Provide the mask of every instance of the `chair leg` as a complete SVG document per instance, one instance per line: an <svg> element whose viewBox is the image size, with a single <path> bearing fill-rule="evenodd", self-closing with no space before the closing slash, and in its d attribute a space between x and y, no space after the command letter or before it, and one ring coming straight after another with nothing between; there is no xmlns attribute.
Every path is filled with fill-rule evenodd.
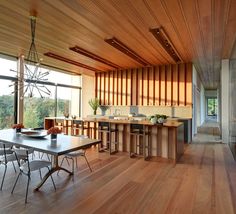
<svg viewBox="0 0 236 214"><path fill-rule="evenodd" d="M28 175L27 187L26 190L25 203L27 203L28 193L29 183L30 179L30 175Z"/></svg>
<svg viewBox="0 0 236 214"><path fill-rule="evenodd" d="M76 163L76 168L78 168L77 157L75 157Z"/></svg>
<svg viewBox="0 0 236 214"><path fill-rule="evenodd" d="M21 175L21 172L19 172L19 173L14 184L13 188L11 192L12 195L14 191L14 190L20 175Z"/></svg>
<svg viewBox="0 0 236 214"><path fill-rule="evenodd" d="M64 156L61 162L60 167L62 166L63 162L64 162L65 156ZM57 175L59 174L60 170L58 170Z"/></svg>
<svg viewBox="0 0 236 214"><path fill-rule="evenodd" d="M50 162L51 160L49 156L49 154L47 154L47 157Z"/></svg>
<svg viewBox="0 0 236 214"><path fill-rule="evenodd" d="M3 176L0 190L2 190L3 185L5 178L7 167L7 165L5 165L4 173Z"/></svg>
<svg viewBox="0 0 236 214"><path fill-rule="evenodd" d="M41 169L39 169L40 178L42 181L42 176Z"/></svg>
<svg viewBox="0 0 236 214"><path fill-rule="evenodd" d="M91 172L92 172L92 170L86 156L85 154L84 157Z"/></svg>
<svg viewBox="0 0 236 214"><path fill-rule="evenodd" d="M70 166L70 164L67 158L68 157L65 157L67 162L68 166Z"/></svg>
<svg viewBox="0 0 236 214"><path fill-rule="evenodd" d="M14 162L12 160L12 164L15 172L16 174L16 170Z"/></svg>
<svg viewBox="0 0 236 214"><path fill-rule="evenodd" d="M53 175L50 175L54 188L55 192L56 190L56 188L54 180L52 176ZM49 167L47 167L48 169L48 171L50 171Z"/></svg>

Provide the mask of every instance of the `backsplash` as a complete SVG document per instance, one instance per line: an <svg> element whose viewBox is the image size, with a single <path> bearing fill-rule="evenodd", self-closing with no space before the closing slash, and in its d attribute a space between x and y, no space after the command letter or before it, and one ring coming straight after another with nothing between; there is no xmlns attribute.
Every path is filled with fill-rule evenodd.
<svg viewBox="0 0 236 214"><path fill-rule="evenodd" d="M170 117L193 118L192 117L192 107L188 106L178 106L174 107L160 106L112 106L106 111L106 115L128 115L129 113L142 114L147 116L155 114L164 114ZM97 114L101 114L100 108L99 110L98 108Z"/></svg>

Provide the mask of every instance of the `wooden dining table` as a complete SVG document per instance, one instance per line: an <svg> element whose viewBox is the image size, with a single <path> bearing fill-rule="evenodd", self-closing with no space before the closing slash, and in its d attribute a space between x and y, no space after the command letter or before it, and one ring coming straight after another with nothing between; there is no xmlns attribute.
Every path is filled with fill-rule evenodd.
<svg viewBox="0 0 236 214"><path fill-rule="evenodd" d="M16 133L15 129L7 129L5 130L0 130L0 141L2 142L12 144L10 145L26 148L32 148L37 151L52 155L52 166L49 172L44 176L42 180L37 186L34 190L38 190L45 182L50 176L50 175L59 170L62 170L66 172L70 175L73 175L73 172L58 165L58 156L66 154L78 150L87 148L94 145L101 143L101 140L87 138L83 138L76 136L71 136L60 134L58 134L56 140L51 140L50 135L47 135L43 137L28 136L21 133ZM46 129L44 132L46 133Z"/></svg>

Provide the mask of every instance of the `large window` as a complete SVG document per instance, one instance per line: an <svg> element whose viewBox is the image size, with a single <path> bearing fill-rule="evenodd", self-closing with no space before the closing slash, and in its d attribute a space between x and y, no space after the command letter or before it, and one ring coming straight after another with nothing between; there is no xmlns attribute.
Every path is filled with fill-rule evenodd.
<svg viewBox="0 0 236 214"><path fill-rule="evenodd" d="M50 116L64 116L65 113L72 115L80 116L81 112L81 76L77 75L72 75L64 73L63 72L53 68L43 67L41 72L49 71L48 80L44 84L51 92L51 96L45 95L43 99L37 91L37 90L33 92L33 97L29 98L29 90L24 95L23 109L19 111L24 113L24 117L23 118L23 122L26 127L43 127L44 123L44 118ZM17 90L15 90L14 84L17 79L17 58L13 58L6 56L0 54L0 63L1 67L0 72L0 129L6 128L10 128L12 124L17 122L17 104L18 106L17 97ZM10 88L9 85L14 85Z"/></svg>
<svg viewBox="0 0 236 214"><path fill-rule="evenodd" d="M27 127L43 127L44 123L44 118L50 116L59 116L73 115L80 116L80 106L81 77L58 72L53 70L49 70L50 73L47 77L48 81L43 84L50 90L51 94L50 96L45 96L45 98L41 98L40 94L35 91L32 98L29 97L29 93L26 93L24 97L24 125ZM43 73L49 69L41 68Z"/></svg>
<svg viewBox="0 0 236 214"><path fill-rule="evenodd" d="M51 95L44 98L41 98L39 94L35 94L32 98L28 97L29 93L26 93L24 99L24 125L27 127L43 127L44 125L44 118L47 117L51 116L55 116L55 86L52 86L48 85L47 88L51 91Z"/></svg>
<svg viewBox="0 0 236 214"><path fill-rule="evenodd" d="M15 98L14 95L11 94L12 90L9 86L12 82L8 80L6 80L0 79L0 129L9 128L10 128L13 123L14 125L15 117L15 107L14 109L15 100L14 102Z"/></svg>
<svg viewBox="0 0 236 214"><path fill-rule="evenodd" d="M218 105L217 98L213 97L215 98L207 98L207 115L210 116L216 116L217 114L217 107Z"/></svg>
<svg viewBox="0 0 236 214"><path fill-rule="evenodd" d="M16 73L9 70L11 69L16 71L17 65L17 61L13 59L12 60L3 58L0 58L0 63L1 67L0 72L0 129L10 128L13 123L15 122L16 118L16 104L15 99L16 101L16 96L14 92L14 83L16 79L14 76L16 76ZM8 86L13 85L10 87Z"/></svg>

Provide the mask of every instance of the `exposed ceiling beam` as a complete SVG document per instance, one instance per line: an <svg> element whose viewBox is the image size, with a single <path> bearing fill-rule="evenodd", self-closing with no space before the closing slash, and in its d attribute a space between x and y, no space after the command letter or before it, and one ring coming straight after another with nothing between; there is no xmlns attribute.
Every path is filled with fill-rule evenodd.
<svg viewBox="0 0 236 214"><path fill-rule="evenodd" d="M114 36L113 38L107 39L105 39L106 42L123 53L127 55L136 61L144 66L150 65L150 63L148 62L140 56L134 51L132 50L123 43L116 38Z"/></svg>
<svg viewBox="0 0 236 214"><path fill-rule="evenodd" d="M97 72L100 71L101 73L101 70L99 70L90 66L86 65L76 61L72 60L56 54L51 52L46 52L48 53L44 53L44 55L58 60L71 64L75 65L79 67L80 67L93 71Z"/></svg>

